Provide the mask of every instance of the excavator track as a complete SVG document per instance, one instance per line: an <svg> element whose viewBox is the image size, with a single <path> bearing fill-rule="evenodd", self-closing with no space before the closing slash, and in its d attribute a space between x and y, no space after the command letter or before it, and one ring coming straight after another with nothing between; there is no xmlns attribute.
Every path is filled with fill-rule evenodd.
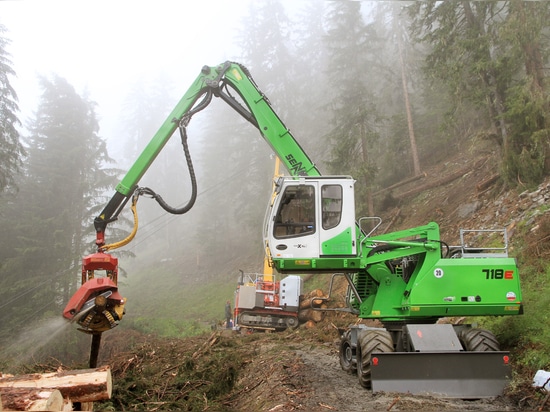
<svg viewBox="0 0 550 412"><path fill-rule="evenodd" d="M280 330L279 331L290 329L294 329L300 325L296 314L292 313L272 313L272 311L261 311L261 313L257 311L251 312L247 311L241 313L238 315L237 324L241 327L260 329Z"/></svg>

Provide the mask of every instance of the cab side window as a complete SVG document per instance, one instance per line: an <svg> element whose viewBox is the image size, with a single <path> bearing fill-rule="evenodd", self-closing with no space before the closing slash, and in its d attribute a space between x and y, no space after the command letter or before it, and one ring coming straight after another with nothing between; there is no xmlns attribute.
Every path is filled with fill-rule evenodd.
<svg viewBox="0 0 550 412"><path fill-rule="evenodd" d="M342 187L339 185L325 185L321 187L322 221L322 227L326 230L336 227L340 223L342 214Z"/></svg>

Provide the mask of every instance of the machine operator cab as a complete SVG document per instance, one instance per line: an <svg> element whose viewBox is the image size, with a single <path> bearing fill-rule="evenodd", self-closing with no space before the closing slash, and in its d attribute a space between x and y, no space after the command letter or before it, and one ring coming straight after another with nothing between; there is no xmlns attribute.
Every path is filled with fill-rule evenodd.
<svg viewBox="0 0 550 412"><path fill-rule="evenodd" d="M282 177L277 180L273 200L268 210L264 227L264 237L273 258L288 259L355 256L357 252L354 195L354 180L350 177L333 176L317 177Z"/></svg>

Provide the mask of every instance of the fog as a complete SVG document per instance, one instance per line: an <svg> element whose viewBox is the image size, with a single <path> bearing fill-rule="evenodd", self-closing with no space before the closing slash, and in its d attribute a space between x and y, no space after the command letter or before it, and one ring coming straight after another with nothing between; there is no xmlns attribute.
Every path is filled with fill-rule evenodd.
<svg viewBox="0 0 550 412"><path fill-rule="evenodd" d="M107 141L110 156L116 161L116 166L126 171L134 160L199 73L202 66L219 64L227 60L240 61L242 51L236 35L247 36L241 20L251 12L248 0L233 2L214 0L197 2L155 1L75 1L69 0L31 1L0 1L0 21L8 30L6 36L11 42L8 48L17 76L11 80L19 98L20 118L23 122L22 135L29 119L33 114L40 96L38 77L55 74L68 80L80 94L95 102L100 124L99 136ZM188 181L178 136L174 136L139 184L155 186L160 176L186 183L161 194L176 204L185 202L188 195ZM151 235L172 224L176 219L144 201L142 206L144 215L134 248L147 241ZM210 107L204 115L196 116L189 128L191 150L199 176L205 166L201 159L210 156L200 152L201 126L221 121ZM151 100L162 91L162 106L148 113L149 118L137 126L131 119L137 106L135 95L143 101ZM212 190L215 185L225 183L226 175L217 182L204 183L199 189L199 198ZM251 139L258 139L257 132L247 125ZM294 8L301 2L285 1L285 5ZM177 167L167 171L166 165L176 161ZM203 208L210 204L207 198L198 206ZM191 211L190 220L196 219L196 211ZM170 182L166 181L159 184L170 187ZM136 128L141 135L136 142ZM165 90L156 89L160 83ZM181 229L188 234L191 229ZM265 156L271 155L266 148Z"/></svg>
<svg viewBox="0 0 550 412"><path fill-rule="evenodd" d="M173 79L174 89L172 99L179 98L194 79L203 65L214 65L227 60L238 58L233 36L240 19L247 10L247 1L229 2L218 0L195 2L181 2L165 0L151 1L112 1L54 0L42 1L0 1L0 20L8 29L7 37L12 41L9 47L17 77L11 80L18 94L22 120L28 118L36 107L39 92L37 76L48 76L53 72L66 79L81 93L86 93L96 103L101 125L101 135L106 138L115 155L120 148L120 117L124 115L123 104L134 84L163 75Z"/></svg>
<svg viewBox="0 0 550 412"><path fill-rule="evenodd" d="M274 109L322 172L329 149L325 135L330 128L327 106L348 96L337 96L330 91L339 89L339 78L355 68L335 65L333 73L328 70L322 51L326 32L324 16L325 7L339 3L315 0L268 2L212 0L191 2L161 0L155 1L87 1L64 0L34 1L0 1L0 22L6 27L12 64L17 76L10 80L18 95L23 139L27 133L26 127L40 100L39 77L56 75L67 80L79 94L94 102L100 125L99 136L107 142L109 153L123 172L128 169L205 65L213 66L229 60L246 64L260 89L267 95ZM139 228L136 238L119 254L120 284L129 300L127 324L159 316L158 301L175 301L165 315L173 318L188 310L186 295L195 293L208 282L219 282L215 289L231 297L240 268L250 273L263 268L262 223L270 195L274 164L274 155L257 130L222 102L214 101L206 110L194 116L188 128L190 148L198 179L198 197L195 207L184 216L169 215L150 199L144 198L138 203ZM186 203L190 195L190 182L178 136L174 136L138 184L152 188L176 208ZM366 78L374 92L385 89L380 78ZM343 3L349 6L352 21L362 20L356 3ZM106 243L121 240L112 238L108 226L106 234ZM122 216L131 221L132 217L127 206ZM79 276L78 270L65 268L74 272L74 284ZM193 318L209 321L196 313ZM344 40L355 44L354 36ZM89 216L90 229L95 216ZM45 278L53 275L38 273Z"/></svg>
<svg viewBox="0 0 550 412"><path fill-rule="evenodd" d="M247 35L241 21L252 12L247 1L229 2L222 0L196 2L156 1L29 1L0 1L0 21L7 29L5 36L10 42L7 48L16 77L9 79L17 94L23 141L40 99L39 78L55 75L66 79L79 94L94 102L100 125L99 136L107 142L109 153L121 170L126 171L205 65L213 66L228 60L240 62L243 51L236 38ZM261 245L261 217L269 196L274 157L267 145L261 141L258 131L232 111L214 101L209 108L193 118L188 130L192 155L199 181L198 198L195 207L183 217L167 214L149 199L141 199L138 208L140 223L137 237L124 250L135 254L134 259L123 253L120 257L120 284L123 294L129 299L128 312L124 323L147 331L152 318L167 316L180 323L182 317L193 317L195 322L212 322L212 315L195 314L179 315L192 310L182 299L194 286L221 279L222 287L230 297L237 280L237 267L252 271L263 267L263 249ZM178 136L173 137L139 184L155 188L173 206L182 206L190 195L190 182ZM46 322L36 315L45 310L38 308L25 327L11 338L11 344L3 349L17 364L27 362L52 342L73 340L70 335L74 330L59 327L60 316L53 310ZM251 142L240 150L243 155L254 146L256 155L242 166L223 154L236 151L221 139L219 149L203 149L205 144L211 148L216 146L213 134L227 138L227 129ZM235 208L242 207L243 202L254 208L254 236L249 238L251 222L235 223ZM257 187L255 199L251 199L231 193L230 185ZM158 300L178 300L175 312L158 313ZM147 117L135 121L135 113L140 105L147 107ZM42 345L32 344L33 350L16 343L42 341ZM302 2L284 1L292 10ZM120 239L111 239L107 228L107 243ZM218 170L204 170L217 164ZM128 209L122 215L131 220ZM85 337L78 336L78 342L86 341ZM250 173L260 168L264 173ZM94 216L89 216L90 228Z"/></svg>

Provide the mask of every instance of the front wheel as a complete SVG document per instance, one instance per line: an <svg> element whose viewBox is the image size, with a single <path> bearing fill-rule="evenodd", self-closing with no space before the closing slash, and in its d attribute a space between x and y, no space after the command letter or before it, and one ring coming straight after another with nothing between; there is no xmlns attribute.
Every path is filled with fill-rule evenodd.
<svg viewBox="0 0 550 412"><path fill-rule="evenodd" d="M358 331L357 344L357 373L360 385L367 389L372 389L371 365L372 353L377 352L393 352L394 350L393 341L391 335L388 331L382 329L378 330L375 329L371 330Z"/></svg>
<svg viewBox="0 0 550 412"><path fill-rule="evenodd" d="M344 333L341 338L339 350L339 359L341 368L345 371L349 373L356 373L356 363L353 361L354 357L354 349L352 348L350 334L351 336L351 332L348 328Z"/></svg>

